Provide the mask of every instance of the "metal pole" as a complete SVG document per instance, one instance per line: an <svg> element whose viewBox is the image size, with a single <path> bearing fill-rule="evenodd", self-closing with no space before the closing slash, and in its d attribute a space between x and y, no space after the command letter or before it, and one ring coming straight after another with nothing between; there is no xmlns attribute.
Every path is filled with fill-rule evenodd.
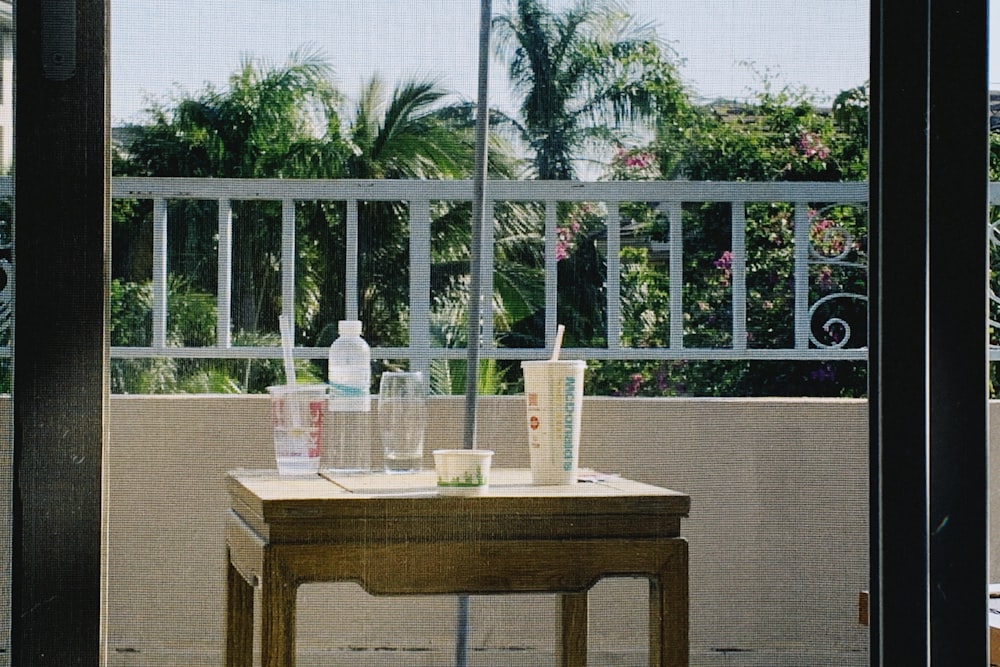
<svg viewBox="0 0 1000 667"><path fill-rule="evenodd" d="M487 236L483 232L484 225L493 223L486 219L486 186L488 155L488 73L490 34L492 17L491 0L481 0L480 32L478 62L478 91L475 134L475 162L473 178L473 196L468 328L467 362L465 396L464 447L470 449L476 448L476 406L478 390L478 374L481 339L481 323L483 315L482 274L482 239ZM466 667L468 659L469 612L469 596L460 596L458 602L456 634L456 667ZM491 316L490 309L486 309L487 316Z"/></svg>
<svg viewBox="0 0 1000 667"><path fill-rule="evenodd" d="M486 185L488 154L488 72L491 13L491 0L481 0L478 78L478 95L475 134L475 164L473 178L473 200L471 242L471 258L469 298L468 349L465 393L466 397L465 410L464 447L472 449L476 447L476 403L478 388L478 373L481 339L481 326L484 308L483 302L488 295L482 295L482 240L485 236L483 227L487 224L492 224L492 220L486 220Z"/></svg>

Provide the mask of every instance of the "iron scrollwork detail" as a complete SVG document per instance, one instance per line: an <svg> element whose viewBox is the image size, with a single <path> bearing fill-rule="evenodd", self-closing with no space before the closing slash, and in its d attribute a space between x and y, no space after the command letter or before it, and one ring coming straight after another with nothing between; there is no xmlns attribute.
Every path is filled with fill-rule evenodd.
<svg viewBox="0 0 1000 667"><path fill-rule="evenodd" d="M840 205L830 205L812 212L810 216L809 265L820 267L815 282L816 290L823 295L810 304L807 317L810 343L815 347L830 350L851 347L863 347L867 345L867 326L866 315L868 296L858 289L867 289L867 236L859 236L843 223L845 207ZM851 321L859 322L865 326L859 336L853 327ZM854 205L850 209L867 207Z"/></svg>

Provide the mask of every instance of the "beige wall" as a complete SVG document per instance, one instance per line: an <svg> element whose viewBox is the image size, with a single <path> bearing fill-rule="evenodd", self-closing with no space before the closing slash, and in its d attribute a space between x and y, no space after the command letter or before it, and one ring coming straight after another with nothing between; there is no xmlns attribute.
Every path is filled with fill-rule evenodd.
<svg viewBox="0 0 1000 667"><path fill-rule="evenodd" d="M694 665L770 664L867 664L867 632L856 624L856 592L867 586L867 405L864 401L814 400L587 399L582 464L684 491L692 495L692 512L682 528L691 545L692 653ZM265 397L114 397L111 402L111 439L108 450L108 613L112 666L219 664L221 642L223 474L228 468L272 466ZM455 601L447 598L369 599L351 585L304 587L302 594L300 647L303 665L448 665L453 645ZM472 599L472 665L538 664L525 656L550 651L553 630L552 599L542 597ZM601 664L643 664L643 581L617 580L598 584L591 607L591 648ZM518 399L482 399L480 411L480 443L497 448L499 466L525 465ZM461 399L434 399L430 446L450 446L459 442ZM990 403L990 479L1000 479L1000 401ZM990 522L991 572L1000 572L1000 527ZM10 401L0 396L0 443L10 443ZM0 447L0 482L10 488L10 446ZM9 590L10 553L0 549L0 590ZM9 495L2 495L0 534L10 535ZM1000 514L1000 485L992 484L989 498L991 514ZM376 648L431 649L416 651L380 651ZM740 655L719 649L750 649Z"/></svg>
<svg viewBox="0 0 1000 667"><path fill-rule="evenodd" d="M867 402L850 400L587 399L581 464L690 493L693 511L682 527L691 549L691 643L694 664L728 665L737 648L770 665L826 662L847 665L867 665L867 633L857 623L857 592L867 587ZM226 502L221 481L227 468L272 466L266 397L115 396L111 403L111 438L108 451L109 627L112 665L217 664L221 647L223 549L221 531ZM455 599L373 599L347 584L306 586L301 593L299 641L303 664L450 665L454 639ZM554 627L553 600L549 596L472 599L471 665L518 664L551 654ZM598 585L591 606L591 649L600 664L645 664L646 583L638 580L609 580ZM526 465L520 398L480 400L479 444L497 449L496 466ZM428 448L460 445L462 398L433 399Z"/></svg>

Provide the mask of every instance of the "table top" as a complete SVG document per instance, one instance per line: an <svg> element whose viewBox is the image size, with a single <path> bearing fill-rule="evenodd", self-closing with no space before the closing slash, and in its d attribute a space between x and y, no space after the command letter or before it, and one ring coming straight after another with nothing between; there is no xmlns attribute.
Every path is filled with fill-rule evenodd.
<svg viewBox="0 0 1000 667"><path fill-rule="evenodd" d="M373 538L372 532L415 537L427 531L437 534L447 530L460 530L467 538L469 530L506 535L532 535L559 536L604 534L679 534L679 519L688 515L691 500L686 494L610 475L583 470L578 483L571 485L531 485L529 469L494 469L488 489L480 496L448 496L437 493L435 473L346 475L327 474L298 477L280 477L275 470L237 470L227 473L227 487L233 511L265 537L288 540L367 533L364 538Z"/></svg>

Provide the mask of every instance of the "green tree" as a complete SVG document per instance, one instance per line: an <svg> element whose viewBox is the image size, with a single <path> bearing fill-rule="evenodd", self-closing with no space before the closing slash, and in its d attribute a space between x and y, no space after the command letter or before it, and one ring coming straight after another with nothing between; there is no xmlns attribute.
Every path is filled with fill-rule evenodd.
<svg viewBox="0 0 1000 667"><path fill-rule="evenodd" d="M509 121L517 136L531 150L534 177L545 180L564 180L576 178L580 160L600 159L602 151L621 148L652 128L654 120L661 117L681 118L689 114L688 100L668 50L651 25L636 22L621 4L610 0L579 0L565 10L557 13L538 0L517 0L508 12L494 19L499 54L507 60L509 77L521 101L518 119ZM605 258L599 246L605 229L595 216L592 205L561 204L557 212L559 234L572 236L573 252L558 255L560 295L558 319L567 325L566 345L605 346ZM533 315L534 344L539 345L544 314L539 308Z"/></svg>
<svg viewBox="0 0 1000 667"><path fill-rule="evenodd" d="M364 87L343 128L334 105L340 99L328 81L330 70L316 53L305 51L294 54L285 67L266 69L249 60L222 93L210 88L197 97L153 109L150 125L131 129L127 149L116 163L116 172L138 175L254 177L319 177L445 179L469 177L473 156L473 108L467 104L447 104L447 93L434 81L408 81L389 91L376 76ZM359 305L367 336L373 345L398 345L406 343L409 294L409 217L406 202L371 202L359 204ZM346 210L340 202L297 202L296 328L304 344L326 345L336 336L336 320L343 317L345 300L343 276ZM234 239L234 340L255 340L275 329L279 309L278 202L235 202L231 205L245 239ZM171 224L169 266L194 279L192 288L214 291L216 244L214 232L215 202L178 201L169 203ZM448 204L436 224L433 240L434 257L448 259L436 265L433 278L448 299L461 299L462 277L468 274L469 205ZM152 210L147 203L124 200L116 203L115 275L142 282L150 277L150 242ZM508 179L518 167L503 143L495 137L490 163L492 174ZM499 229L517 228L517 217L508 215ZM518 285L516 278L500 281L501 286Z"/></svg>
<svg viewBox="0 0 1000 667"><path fill-rule="evenodd" d="M179 100L173 106L155 105L150 111L153 122L133 129L125 160L119 163L121 172L133 175L249 178L280 177L337 177L345 172L348 148L341 135L337 106L341 100L331 84L332 69L318 51L305 49L293 53L286 64L272 67L251 59L245 60L223 92L210 87L196 97ZM234 224L233 324L237 331L275 330L280 304L278 297L280 230L274 222L280 218L280 202L234 201ZM214 290L215 266L205 259L216 257L215 203L187 201L172 211L168 265L207 291ZM303 263L300 256L297 268L300 300L322 301L327 270L323 262ZM299 244L304 248L330 243L330 212L320 208L326 215L306 215L299 231L309 243ZM142 245L148 240L138 229L129 234L122 224L115 227L118 254L129 256L128 244ZM274 254L273 261L260 261L261 250ZM318 304L309 310L314 314L324 309Z"/></svg>
<svg viewBox="0 0 1000 667"><path fill-rule="evenodd" d="M352 116L347 133L352 149L344 176L365 179L377 178L400 179L451 179L465 177L471 172L473 150L470 118L442 102L447 93L433 81L412 81L398 85L390 94L381 80L374 76L363 89ZM409 278L409 218L404 202L371 201L359 204L359 315L365 323L366 337L372 345L405 345L408 326Z"/></svg>
<svg viewBox="0 0 1000 667"><path fill-rule="evenodd" d="M699 110L682 133L672 119L665 119L653 145L616 154L612 178L631 180L666 176L718 181L859 180L867 176L867 94L864 86L840 94L831 111L819 109L807 95L767 86L755 102L737 105L715 105ZM595 364L593 378L602 393L626 395L865 395L866 364L851 362L695 362ZM813 318L813 334L824 344L847 343L848 330L837 318L850 323L850 347L867 345L865 302L845 295L866 293L867 213L863 207L840 206L833 202L810 202L806 216L810 229L809 304L831 296ZM683 327L686 345L711 348L732 346L732 249L730 204L692 203L683 206L684 287ZM747 347L752 348L783 348L792 346L794 211L786 202L753 202L746 206ZM646 247L625 247L622 253L623 345L665 347L670 318L668 267ZM624 207L623 222L634 234L655 241L671 241L666 232L669 221L642 203Z"/></svg>
<svg viewBox="0 0 1000 667"><path fill-rule="evenodd" d="M342 172L345 153L340 137L338 106L340 99L331 82L333 70L320 51L304 48L293 53L284 65L274 66L252 59L245 59L237 72L230 77L228 88L220 91L209 85L198 97L182 99L169 106L157 103L149 111L153 122L134 129L136 136L129 147L129 173L142 175L253 178L270 177L335 176Z"/></svg>
<svg viewBox="0 0 1000 667"><path fill-rule="evenodd" d="M210 86L195 96L155 105L149 110L149 123L127 129L124 149L115 157L114 172L125 175L248 178L338 177L344 173L349 149L341 134L338 106L341 101L331 82L333 70L319 51L306 47L292 54L285 64L274 66L247 58L222 91ZM280 202L231 201L233 216L233 341L238 344L271 344L281 306L279 294ZM185 283L185 294L201 295L213 301L217 276L217 210L215 202L181 200L169 203L168 263L172 280ZM325 307L329 292L324 289L334 273L322 256L337 240L331 231L339 219L333 206L303 202L296 222L300 240L296 264L299 331L310 331ZM113 213L113 277L141 285L151 280L152 212L148 202L117 200ZM268 364L246 364L244 369L202 361L180 361L158 372L157 379L139 382L149 390L259 388L274 376L250 371ZM170 323L202 321L200 315L184 310L200 300L184 299L174 292L170 301ZM122 299L142 293L142 289L122 288ZM186 334L169 336L171 344L185 344ZM142 304L120 304L121 312L142 308ZM210 340L192 344L214 343L214 329Z"/></svg>
<svg viewBox="0 0 1000 667"><path fill-rule="evenodd" d="M651 26L636 23L619 4L606 0L579 0L563 13L555 13L539 0L518 0L509 13L494 18L499 53L507 59L509 75L516 92L522 96L520 108L521 121L514 124L534 155L534 169L537 179L567 180L576 177L574 161L598 148L620 144L628 133L639 128L639 123L659 115L676 115L687 107L687 99L666 50Z"/></svg>
<svg viewBox="0 0 1000 667"><path fill-rule="evenodd" d="M362 92L347 131L353 151L347 166L350 178L406 178L439 179L469 178L474 156L474 108L466 104L444 104L445 92L433 82L408 82L396 87L390 95L379 78L373 78ZM373 202L359 204L360 285L359 305L368 341L375 345L403 345L407 344L410 264L408 211L402 202ZM543 266L540 239L533 226L532 206L515 204L498 207L494 214L495 292L494 297L495 327L505 341L533 315L543 300L539 277ZM471 252L471 205L467 202L432 202L431 254L432 336L442 347L461 347L467 343L468 284ZM495 178L510 178L522 168L501 136L491 136L489 173ZM435 392L461 391L464 381L464 362L436 364L432 377ZM493 364L481 377L485 390L494 391L502 387L504 369Z"/></svg>

